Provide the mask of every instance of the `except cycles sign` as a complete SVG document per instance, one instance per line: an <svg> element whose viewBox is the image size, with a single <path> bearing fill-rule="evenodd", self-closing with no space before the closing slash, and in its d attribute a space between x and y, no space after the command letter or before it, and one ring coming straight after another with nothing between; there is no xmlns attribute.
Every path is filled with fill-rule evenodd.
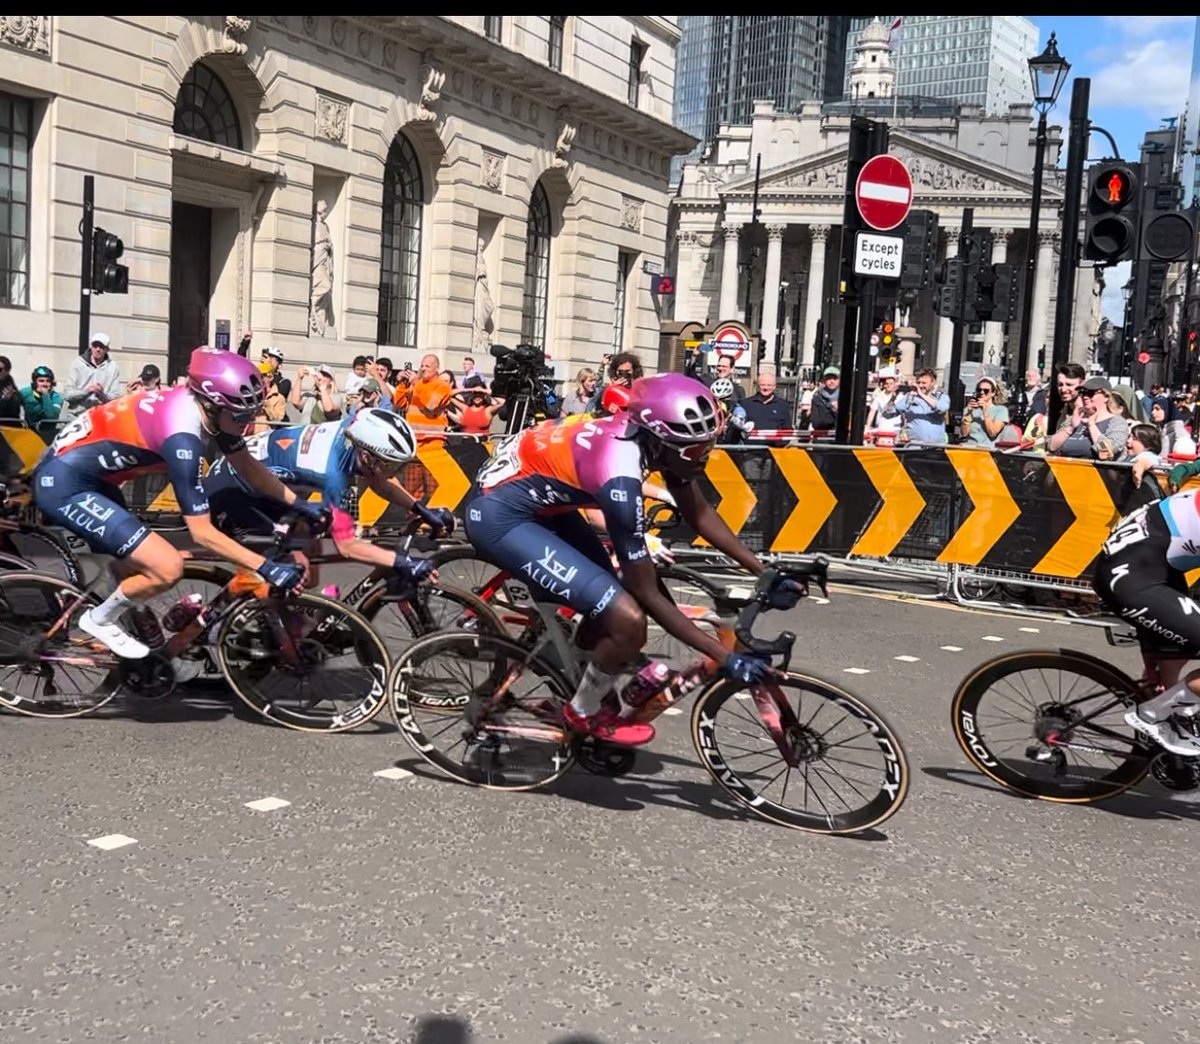
<svg viewBox="0 0 1200 1044"><path fill-rule="evenodd" d="M860 232L856 232L853 271L857 274L889 278L899 278L901 274L904 241L902 237Z"/></svg>

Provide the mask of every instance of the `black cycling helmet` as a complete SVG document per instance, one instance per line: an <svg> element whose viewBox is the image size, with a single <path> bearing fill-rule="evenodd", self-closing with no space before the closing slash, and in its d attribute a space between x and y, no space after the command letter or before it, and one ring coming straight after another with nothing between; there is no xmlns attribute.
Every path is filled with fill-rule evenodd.
<svg viewBox="0 0 1200 1044"><path fill-rule="evenodd" d="M33 369L31 376L31 385L35 385L39 378L48 378L53 384L55 381L55 376L52 370L48 366L40 365Z"/></svg>

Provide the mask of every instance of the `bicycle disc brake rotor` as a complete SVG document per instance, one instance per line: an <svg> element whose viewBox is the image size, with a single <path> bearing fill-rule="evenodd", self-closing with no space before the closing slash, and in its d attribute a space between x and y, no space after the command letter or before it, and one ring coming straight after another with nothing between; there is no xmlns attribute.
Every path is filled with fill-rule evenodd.
<svg viewBox="0 0 1200 1044"><path fill-rule="evenodd" d="M176 678L174 668L169 658L158 652L152 651L147 657L135 660L121 659L118 668L119 678L123 686L133 695L142 699L162 699L171 694L175 688Z"/></svg>

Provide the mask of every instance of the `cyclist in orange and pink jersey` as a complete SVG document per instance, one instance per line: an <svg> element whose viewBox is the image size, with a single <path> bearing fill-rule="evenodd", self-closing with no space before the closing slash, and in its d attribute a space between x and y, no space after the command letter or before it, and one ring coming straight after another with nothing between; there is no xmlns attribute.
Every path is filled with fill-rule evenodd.
<svg viewBox="0 0 1200 1044"><path fill-rule="evenodd" d="M201 478L203 453L211 437L256 490L312 515L321 514L320 505L307 505L247 452L242 432L254 418L263 399L263 384L256 366L235 353L203 347L192 352L187 385L164 391L138 391L88 410L62 429L37 465L32 478L36 506L53 521L84 539L94 551L112 555L124 577L107 600L82 614L78 625L120 656L143 658L162 635L152 615L132 614L137 638L119 624L124 613L174 585L182 574L183 556L162 535L153 532L127 509L118 484L137 475L166 471L190 534L196 543L240 566L258 571L270 584L287 590L304 579L304 566L287 559L266 559L218 531L212 524Z"/></svg>
<svg viewBox="0 0 1200 1044"><path fill-rule="evenodd" d="M626 413L574 425L547 421L503 443L479 473L465 507L467 535L481 556L525 580L537 598L569 605L584 617L575 640L590 652L588 665L572 702L563 710L566 727L614 743L636 745L653 739L653 726L628 722L603 705L604 696L620 689L647 637L647 614L669 634L720 663L726 676L751 684L766 676L767 662L726 648L683 615L660 584L645 539L642 482L648 472L659 469L682 516L701 537L757 576L764 567L706 501L696 482L720 433L720 414L715 400L700 382L676 373L635 380ZM578 511L582 506L600 509L622 572L619 580L596 534ZM771 598L782 609L794 604L801 591L792 581L781 581Z"/></svg>

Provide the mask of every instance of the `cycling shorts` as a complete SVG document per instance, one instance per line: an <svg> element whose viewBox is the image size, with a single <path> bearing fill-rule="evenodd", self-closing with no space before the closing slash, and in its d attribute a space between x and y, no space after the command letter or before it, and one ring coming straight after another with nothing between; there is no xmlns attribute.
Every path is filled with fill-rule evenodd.
<svg viewBox="0 0 1200 1044"><path fill-rule="evenodd" d="M66 457L45 457L37 467L34 480L34 503L52 524L59 525L83 539L94 552L122 559L132 553L149 534L149 529L141 520L130 512L118 487L97 478L81 473L79 469L68 464Z"/></svg>
<svg viewBox="0 0 1200 1044"><path fill-rule="evenodd" d="M484 494L475 491L463 507L466 535L480 555L526 583L535 599L563 604L588 617L599 617L621 589L610 559L597 535L578 511L531 518L519 490L515 495L518 503L510 502L510 495L503 489Z"/></svg>
<svg viewBox="0 0 1200 1044"><path fill-rule="evenodd" d="M288 509L285 504L272 498L257 496L247 490L225 458L220 458L208 471L204 483L209 502L209 508L213 523L221 532L234 537L250 534L269 535Z"/></svg>
<svg viewBox="0 0 1200 1044"><path fill-rule="evenodd" d="M1094 589L1104 604L1136 627L1140 645L1144 652L1192 658L1200 655L1200 606L1189 596L1186 574L1170 566L1167 557L1171 542L1171 534L1160 510L1153 504L1129 515L1114 528L1097 562L1093 583Z"/></svg>

